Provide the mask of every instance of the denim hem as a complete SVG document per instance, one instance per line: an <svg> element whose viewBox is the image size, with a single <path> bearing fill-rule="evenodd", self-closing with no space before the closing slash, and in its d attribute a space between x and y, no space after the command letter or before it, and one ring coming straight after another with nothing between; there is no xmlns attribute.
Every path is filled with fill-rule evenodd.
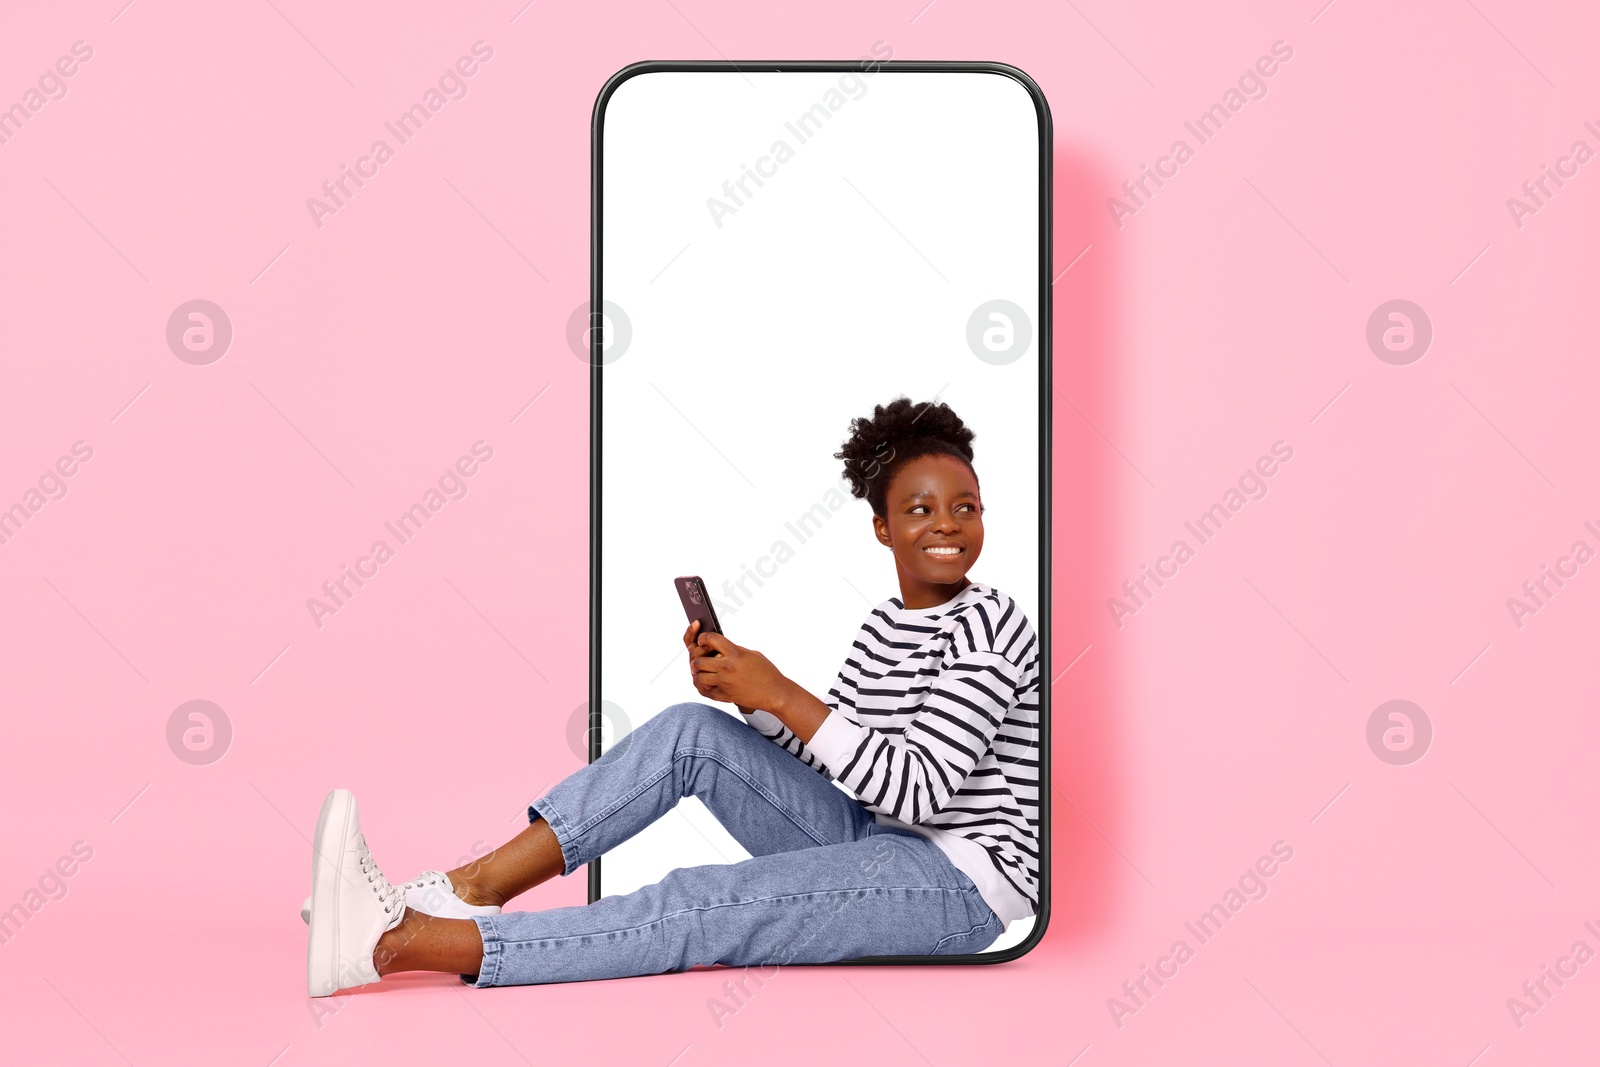
<svg viewBox="0 0 1600 1067"><path fill-rule="evenodd" d="M570 822L564 814L554 806L549 796L537 800L529 805L530 826L537 818L544 818L557 840L562 852L564 864L563 876L569 875L582 864L573 841L576 836L572 831Z"/></svg>
<svg viewBox="0 0 1600 1067"><path fill-rule="evenodd" d="M462 975L463 981L475 987L488 987L497 983L503 957L504 943L499 937L494 925L497 916L473 916L472 920L478 927L482 942L483 954L479 972L476 976Z"/></svg>
<svg viewBox="0 0 1600 1067"><path fill-rule="evenodd" d="M969 930L952 933L941 939L930 951L929 955L941 955L984 950L1004 933L1006 924L983 899L981 893L975 888L962 891L973 919L980 919Z"/></svg>

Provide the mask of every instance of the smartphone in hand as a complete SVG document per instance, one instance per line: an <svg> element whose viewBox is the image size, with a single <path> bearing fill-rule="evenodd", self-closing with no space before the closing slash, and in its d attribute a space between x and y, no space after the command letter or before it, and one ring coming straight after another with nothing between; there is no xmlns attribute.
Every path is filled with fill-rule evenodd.
<svg viewBox="0 0 1600 1067"><path fill-rule="evenodd" d="M702 579L698 576L681 576L675 579L675 584L689 623L698 621L700 625L699 633L722 633L716 614Z"/></svg>

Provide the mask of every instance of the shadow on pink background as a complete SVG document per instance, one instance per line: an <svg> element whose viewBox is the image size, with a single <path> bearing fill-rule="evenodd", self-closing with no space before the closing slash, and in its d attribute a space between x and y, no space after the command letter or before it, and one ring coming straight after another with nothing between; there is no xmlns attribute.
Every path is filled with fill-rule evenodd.
<svg viewBox="0 0 1600 1067"><path fill-rule="evenodd" d="M1221 7L836 3L762 8L700 0L592 6L548 0L330 10L295 1L108 3L11 11L0 44L0 105L18 101L81 40L93 51L0 145L5 312L0 317L0 507L19 502L78 441L93 452L0 547L3 625L0 908L23 905L0 947L5 1059L16 1062L300 1064L471 1056L494 1062L906 1062L1480 1064L1572 1062L1594 1054L1600 962L1574 963L1575 942L1600 952L1594 751L1600 564L1588 559L1517 621L1506 604L1581 541L1600 552L1593 320L1600 162L1561 164L1579 140L1600 151L1600 78L1589 54L1600 20L1584 5L1233 3ZM587 367L565 348L566 320L587 297L589 112L607 75L642 58L857 58L879 40L901 58L1000 59L1032 74L1056 119L1055 853L1053 923L1040 949L1002 968L787 969L719 1027L707 1007L725 977L714 972L569 986L467 992L447 977L407 977L321 1003L303 995L308 836L328 787L355 789L380 862L401 877L499 843L521 825L525 802L578 765L566 728L586 694ZM481 440L494 458L320 628L305 605ZM494 50L453 99L319 227L305 206L478 40ZM223 359L191 366L167 347L168 316L195 298L223 307L234 331ZM221 761L193 766L168 748L168 717L191 699L222 707L234 734ZM1405 366L1380 360L1365 336L1375 308L1412 300L1432 323L1431 347ZM1433 738L1416 762L1385 763L1367 740L1373 710L1400 698L1423 709ZM1281 440L1294 456L1202 546L1185 529ZM1185 130L1280 40L1294 52L1204 145ZM1203 944L1191 925L1278 844L1292 852ZM1195 152L1118 226L1106 204L1182 137ZM1183 537L1196 552L1119 624L1106 604ZM525 897L528 908L581 901L582 879L569 877ZM1534 201L1521 188L1547 166L1569 171ZM827 1032L823 1050L792 1035L808 1025Z"/></svg>

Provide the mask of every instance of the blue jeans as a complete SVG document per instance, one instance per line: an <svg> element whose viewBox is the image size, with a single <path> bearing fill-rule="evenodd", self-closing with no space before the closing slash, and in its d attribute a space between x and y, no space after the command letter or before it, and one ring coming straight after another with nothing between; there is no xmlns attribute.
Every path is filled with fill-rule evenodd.
<svg viewBox="0 0 1600 1067"><path fill-rule="evenodd" d="M707 705L687 702L669 708L636 729L598 760L567 778L530 806L530 822L544 817L561 845L567 875L634 835L689 796L696 796L753 858L742 862L676 869L654 885L580 906L475 918L484 944L480 974L467 980L478 986L553 983L661 973L714 964L738 967L827 962L875 955L943 955L982 951L1004 928L972 883L937 846L919 835L878 825L868 810L734 715Z"/></svg>

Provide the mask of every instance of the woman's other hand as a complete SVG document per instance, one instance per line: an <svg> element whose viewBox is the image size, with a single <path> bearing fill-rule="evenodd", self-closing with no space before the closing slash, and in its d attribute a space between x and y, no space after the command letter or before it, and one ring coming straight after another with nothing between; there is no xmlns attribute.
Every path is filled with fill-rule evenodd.
<svg viewBox="0 0 1600 1067"><path fill-rule="evenodd" d="M691 650L691 667L697 692L710 699L734 704L746 714L757 708L778 706L791 683L762 653L736 645L723 635L715 633L695 633ZM698 630L696 622L690 626L691 631Z"/></svg>

